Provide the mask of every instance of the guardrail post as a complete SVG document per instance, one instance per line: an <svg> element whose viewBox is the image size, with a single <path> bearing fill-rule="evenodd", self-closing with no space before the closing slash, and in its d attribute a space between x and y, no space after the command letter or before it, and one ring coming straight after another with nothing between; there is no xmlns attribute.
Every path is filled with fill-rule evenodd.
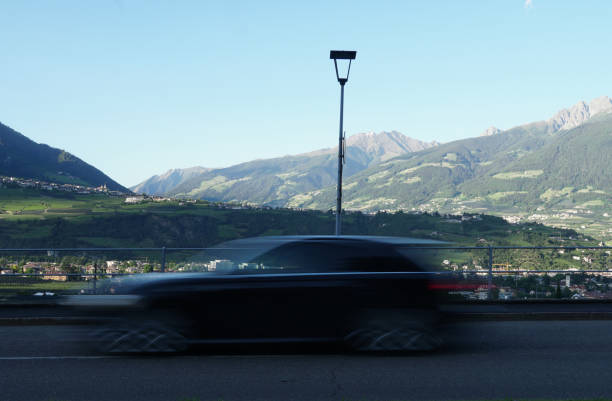
<svg viewBox="0 0 612 401"><path fill-rule="evenodd" d="M161 272L163 272L165 271L166 257L166 246L162 247L161 268Z"/></svg>
<svg viewBox="0 0 612 401"><path fill-rule="evenodd" d="M96 285L97 283L97 261L94 261L94 268L93 285L93 294L95 295L97 291Z"/></svg>
<svg viewBox="0 0 612 401"><path fill-rule="evenodd" d="M491 245L489 245L488 248L488 288L487 286L488 294L488 300L492 300L492 275L493 255L493 249Z"/></svg>

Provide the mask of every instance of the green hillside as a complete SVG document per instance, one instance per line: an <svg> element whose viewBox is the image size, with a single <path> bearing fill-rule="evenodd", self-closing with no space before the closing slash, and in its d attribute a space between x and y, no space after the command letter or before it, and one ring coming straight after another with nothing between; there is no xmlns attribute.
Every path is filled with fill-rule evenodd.
<svg viewBox="0 0 612 401"><path fill-rule="evenodd" d="M344 206L348 209L367 211L386 210L413 210L448 213L487 213L506 217L514 221L535 221L559 227L576 229L606 241L612 239L612 171L609 167L609 156L612 152L612 115L600 115L574 129L550 133L545 124L533 124L516 128L496 135L456 141L410 155L399 157L365 170L347 179L344 185ZM290 207L324 209L332 208L335 201L335 188L331 186L322 190L317 190L295 196L287 203Z"/></svg>
<svg viewBox="0 0 612 401"><path fill-rule="evenodd" d="M57 149L44 144L39 144L5 125L0 123L0 175L24 178L64 184L73 184L94 187L106 185L108 189L128 192L128 190L94 167L86 163L77 157L63 150Z"/></svg>
<svg viewBox="0 0 612 401"><path fill-rule="evenodd" d="M537 207L543 202L552 205L563 203L571 207L575 202L564 202L568 197L563 195L576 194L580 193L584 201L596 199L606 200L612 192L612 169L609 168L610 156L612 149L612 119L605 119L590 122L568 131L559 132L550 143L501 168L495 169L477 179L464 183L460 188L461 192L476 196L484 196L494 191L525 191L524 200Z"/></svg>
<svg viewBox="0 0 612 401"><path fill-rule="evenodd" d="M273 206L284 205L288 199L297 194L332 185L336 181L337 169L337 155L333 153L328 154L289 156L279 158L253 161L222 169L218 169L200 174L191 178L172 190L170 194L175 196L202 199L213 201L246 201L256 204L265 204ZM347 176L367 168L369 160L362 150L356 148L351 150L351 156L347 159L346 172Z"/></svg>
<svg viewBox="0 0 612 401"><path fill-rule="evenodd" d="M457 185L488 173L496 168L502 168L528 153L545 145L552 138L547 133L545 127L534 126L519 127L502 134L456 141L416 153L396 158L363 171L347 179L344 186L347 209L375 210L380 209L412 209L434 198L451 197L458 195ZM326 188L321 191L314 191L310 194L301 194L289 201L288 205L296 207L311 207L325 209L331 207L335 201L335 188Z"/></svg>
<svg viewBox="0 0 612 401"><path fill-rule="evenodd" d="M196 202L167 201L161 202L148 201L136 204L126 204L123 197L109 197L105 195L79 195L61 192L41 192L29 189L0 188L0 247L201 247L213 245L229 239L266 235L333 234L335 218L333 214L320 211L299 211L283 209L238 208L234 206L200 201ZM379 213L372 215L351 212L343 219L343 232L349 234L409 236L436 239L464 245L536 245L586 243L581 236L570 230L557 230L537 224L512 225L497 217L475 215L462 218L432 214Z"/></svg>

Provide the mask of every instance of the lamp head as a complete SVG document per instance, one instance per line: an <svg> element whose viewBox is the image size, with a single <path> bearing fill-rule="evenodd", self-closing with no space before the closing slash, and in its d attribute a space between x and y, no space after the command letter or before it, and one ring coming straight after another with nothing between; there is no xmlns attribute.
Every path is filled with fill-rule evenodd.
<svg viewBox="0 0 612 401"><path fill-rule="evenodd" d="M356 57L356 51L349 51L331 50L330 53L330 59L338 60L339 59L345 59L354 60Z"/></svg>
<svg viewBox="0 0 612 401"><path fill-rule="evenodd" d="M333 59L337 78L338 82L343 86L347 81L350 73L350 69L351 63L356 57L356 51L334 50L330 50L330 59ZM345 78L340 76L338 70L338 64L337 60L348 60L348 66Z"/></svg>

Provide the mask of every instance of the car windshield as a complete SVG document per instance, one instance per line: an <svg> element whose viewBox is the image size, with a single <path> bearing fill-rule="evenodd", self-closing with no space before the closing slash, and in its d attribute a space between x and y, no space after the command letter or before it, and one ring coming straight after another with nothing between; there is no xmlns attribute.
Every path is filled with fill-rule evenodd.
<svg viewBox="0 0 612 401"><path fill-rule="evenodd" d="M364 242L340 243L319 241L305 241L285 244L257 256L248 263L239 264L235 272L250 272L269 273L282 271L287 272L301 272L386 271L415 271L416 267L408 260L400 255L393 247L384 245Z"/></svg>

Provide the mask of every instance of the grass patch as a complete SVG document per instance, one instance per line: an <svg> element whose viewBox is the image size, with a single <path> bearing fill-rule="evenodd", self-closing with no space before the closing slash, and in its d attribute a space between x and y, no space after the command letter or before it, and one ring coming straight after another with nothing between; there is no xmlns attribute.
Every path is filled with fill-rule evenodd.
<svg viewBox="0 0 612 401"><path fill-rule="evenodd" d="M549 201L555 198L567 196L574 191L574 187L564 187L563 189L559 190L555 190L551 188L547 189L544 193L540 195L540 199L544 200L545 201Z"/></svg>
<svg viewBox="0 0 612 401"><path fill-rule="evenodd" d="M5 294L8 292L33 292L40 291L63 292L78 292L82 289L88 288L88 282L82 281L68 281L40 280L28 282L21 282L17 281L12 283L8 282L1 282L8 280L4 276L0 281L0 291ZM10 277L11 280L20 280L20 277Z"/></svg>
<svg viewBox="0 0 612 401"><path fill-rule="evenodd" d="M543 170L528 170L524 171L499 173L494 175L493 178L506 180L509 179L534 178L539 176L543 174Z"/></svg>
<svg viewBox="0 0 612 401"><path fill-rule="evenodd" d="M405 175L426 167L439 167L452 169L456 167L457 167L457 165L446 162L441 162L439 163L424 163L417 166L399 171L397 174Z"/></svg>
<svg viewBox="0 0 612 401"><path fill-rule="evenodd" d="M413 177L410 177L403 181L404 184L409 184L416 183L421 181L421 177L417 176Z"/></svg>
<svg viewBox="0 0 612 401"><path fill-rule="evenodd" d="M600 199L596 199L598 200L594 200L588 201L582 204L581 207L585 208L592 207L599 207L604 206L604 201Z"/></svg>
<svg viewBox="0 0 612 401"><path fill-rule="evenodd" d="M377 180L385 177L389 175L391 172L387 170L384 170L382 171L369 176L368 179L369 180Z"/></svg>
<svg viewBox="0 0 612 401"><path fill-rule="evenodd" d="M488 195L487 196L488 199L495 200L499 200L506 197L517 194L526 194L529 192L525 191L509 191L505 192L498 192Z"/></svg>

